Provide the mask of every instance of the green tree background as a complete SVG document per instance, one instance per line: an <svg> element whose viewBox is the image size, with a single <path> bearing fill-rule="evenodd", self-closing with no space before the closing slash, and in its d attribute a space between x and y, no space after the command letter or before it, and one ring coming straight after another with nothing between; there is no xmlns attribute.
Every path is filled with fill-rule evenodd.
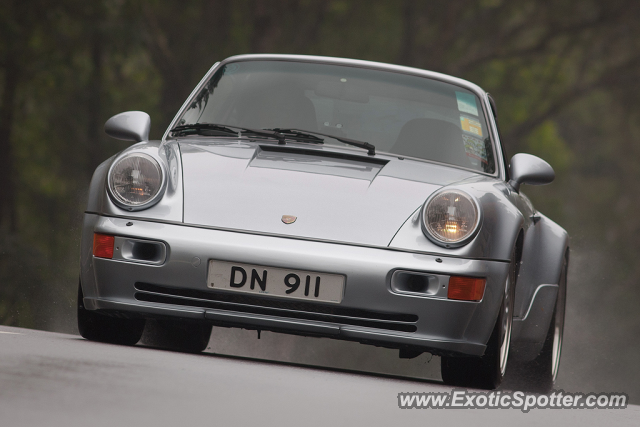
<svg viewBox="0 0 640 427"><path fill-rule="evenodd" d="M92 0L0 0L0 324L69 332L75 332L75 296L79 266L80 226L92 170L103 160L128 145L106 137L101 130L105 119L124 110L146 110L152 117L152 138L159 138L186 96L213 63L233 54L270 52L337 56L401 64L447 73L473 81L488 90L497 101L499 125L509 154L528 152L545 158L557 171L557 181L546 187L525 187L536 207L566 228L572 237L572 258L569 279L566 339L558 385L566 390L627 391L633 403L640 401L640 341L640 317L637 313L640 298L640 142L640 2L627 0L429 0L234 0Z"/></svg>

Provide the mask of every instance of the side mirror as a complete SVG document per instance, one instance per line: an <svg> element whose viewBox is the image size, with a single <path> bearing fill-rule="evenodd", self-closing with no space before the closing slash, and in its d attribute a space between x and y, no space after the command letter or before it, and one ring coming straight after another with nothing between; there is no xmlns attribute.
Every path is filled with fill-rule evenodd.
<svg viewBox="0 0 640 427"><path fill-rule="evenodd" d="M118 114L112 117L106 122L104 127L105 133L114 138L122 140L130 140L138 142L148 141L150 128L150 117L147 113L140 111L131 111Z"/></svg>
<svg viewBox="0 0 640 427"><path fill-rule="evenodd" d="M510 164L511 179L508 183L518 192L521 184L540 185L551 183L555 177L555 173L552 167L545 161L533 155L523 153L519 153L512 157Z"/></svg>

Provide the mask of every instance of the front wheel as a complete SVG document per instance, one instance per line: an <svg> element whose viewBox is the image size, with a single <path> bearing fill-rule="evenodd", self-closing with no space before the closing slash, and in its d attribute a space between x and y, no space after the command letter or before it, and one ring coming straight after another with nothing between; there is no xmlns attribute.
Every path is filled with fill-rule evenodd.
<svg viewBox="0 0 640 427"><path fill-rule="evenodd" d="M199 353L203 351L207 348L212 330L212 325L204 323L178 319L151 319L148 323L143 339L143 343L150 346L171 350L193 353Z"/></svg>
<svg viewBox="0 0 640 427"><path fill-rule="evenodd" d="M514 250L509 273L505 282L503 298L498 317L485 351L484 355L480 357L454 357L442 356L441 361L441 375L445 384L453 386L487 389L491 390L497 388L503 380L506 370L510 344L513 318L513 310L517 267Z"/></svg>
<svg viewBox="0 0 640 427"><path fill-rule="evenodd" d="M141 338L145 325L145 319L131 319L110 317L93 311L88 310L84 307L82 287L79 283L77 305L77 322L80 335L87 340L124 345L135 345Z"/></svg>
<svg viewBox="0 0 640 427"><path fill-rule="evenodd" d="M552 388L558 374L562 346L565 315L568 260L568 259L566 257L559 281L558 294L553 315L542 349L537 357L533 360L528 362L512 361L508 380L510 388L540 393L548 393Z"/></svg>

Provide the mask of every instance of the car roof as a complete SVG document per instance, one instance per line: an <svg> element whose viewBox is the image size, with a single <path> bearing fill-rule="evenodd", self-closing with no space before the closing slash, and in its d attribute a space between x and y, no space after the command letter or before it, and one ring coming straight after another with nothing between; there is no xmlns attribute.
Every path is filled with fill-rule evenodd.
<svg viewBox="0 0 640 427"><path fill-rule="evenodd" d="M288 61L318 63L339 65L372 69L413 75L441 81L463 87L475 92L478 96L482 97L486 96L486 92L482 88L475 84L466 80L441 73L410 67L378 62L372 61L333 57L305 55L279 54L247 54L243 55L237 55L229 57L222 61L220 65L233 62L261 60L278 61Z"/></svg>

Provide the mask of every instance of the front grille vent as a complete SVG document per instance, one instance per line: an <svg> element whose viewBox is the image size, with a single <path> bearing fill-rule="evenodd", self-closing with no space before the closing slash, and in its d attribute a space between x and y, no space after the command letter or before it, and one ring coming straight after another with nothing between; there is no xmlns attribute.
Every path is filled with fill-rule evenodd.
<svg viewBox="0 0 640 427"><path fill-rule="evenodd" d="M138 282L135 285L137 291L134 298L141 301L195 307L217 309L248 313L325 322L407 332L415 332L417 329L415 324L418 320L418 316L411 314L385 313L367 310L330 306L298 301L286 301L248 295L232 294L199 290L175 288Z"/></svg>

